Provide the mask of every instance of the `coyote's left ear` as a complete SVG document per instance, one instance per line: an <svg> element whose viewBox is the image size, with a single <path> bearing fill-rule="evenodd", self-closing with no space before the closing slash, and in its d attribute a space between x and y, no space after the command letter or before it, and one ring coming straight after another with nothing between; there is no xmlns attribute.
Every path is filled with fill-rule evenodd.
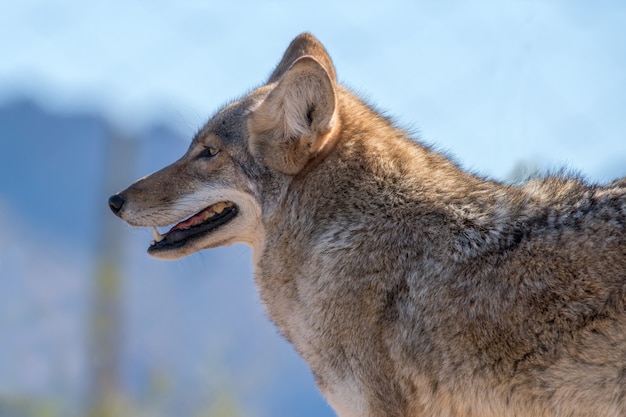
<svg viewBox="0 0 626 417"><path fill-rule="evenodd" d="M296 60L304 56L310 56L316 59L326 70L330 78L333 82L337 82L337 78L332 60L321 42L310 33L304 32L293 39L285 51L281 60L268 79L267 84L270 84L279 81L290 68Z"/></svg>
<svg viewBox="0 0 626 417"><path fill-rule="evenodd" d="M284 173L294 175L298 173L314 155L322 149L333 132L333 128L336 122L336 95L334 83L324 66L311 56L304 56L297 59L283 75L278 83L259 106L254 110L249 119L250 143L252 153L269 167Z"/></svg>

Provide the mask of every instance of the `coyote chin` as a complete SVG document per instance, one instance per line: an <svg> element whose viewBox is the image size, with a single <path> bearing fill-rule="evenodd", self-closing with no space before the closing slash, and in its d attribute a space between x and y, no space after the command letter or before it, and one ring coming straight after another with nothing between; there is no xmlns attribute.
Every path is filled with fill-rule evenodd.
<svg viewBox="0 0 626 417"><path fill-rule="evenodd" d="M505 417L626 417L626 177L600 187L563 175L536 179L515 187L468 174L446 158L415 141L337 82L334 66L323 45L307 32L295 38L265 84L217 112L194 138L187 152L171 165L136 182L108 200L113 212L131 225L154 228L154 239L147 251L156 258L176 259L204 249L241 242L253 247L255 281L270 318L311 367L320 389L339 417Z"/></svg>

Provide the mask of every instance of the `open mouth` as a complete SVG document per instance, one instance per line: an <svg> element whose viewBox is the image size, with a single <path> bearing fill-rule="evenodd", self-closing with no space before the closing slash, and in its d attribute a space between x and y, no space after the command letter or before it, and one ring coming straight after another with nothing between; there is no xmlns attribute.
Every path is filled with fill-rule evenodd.
<svg viewBox="0 0 626 417"><path fill-rule="evenodd" d="M148 249L148 252L160 250L166 250L180 247L191 241L206 235L233 219L238 214L238 208L233 202L219 202L204 209L185 220L178 223L172 227L169 231L162 235L158 232L156 228L153 228L153 235L154 239Z"/></svg>

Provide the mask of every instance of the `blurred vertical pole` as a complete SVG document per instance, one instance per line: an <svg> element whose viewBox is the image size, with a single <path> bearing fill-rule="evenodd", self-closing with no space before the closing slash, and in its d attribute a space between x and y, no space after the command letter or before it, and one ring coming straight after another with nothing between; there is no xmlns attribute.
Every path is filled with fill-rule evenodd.
<svg viewBox="0 0 626 417"><path fill-rule="evenodd" d="M108 134L105 164L104 187L102 202L102 215L96 274L93 289L91 318L89 324L89 355L91 362L91 376L89 417L119 417L120 402L122 398L120 386L120 372L122 325L121 297L122 293L122 254L124 230L124 224L108 210L107 203L108 196L124 187L132 176L131 169L133 165L136 142L111 129Z"/></svg>

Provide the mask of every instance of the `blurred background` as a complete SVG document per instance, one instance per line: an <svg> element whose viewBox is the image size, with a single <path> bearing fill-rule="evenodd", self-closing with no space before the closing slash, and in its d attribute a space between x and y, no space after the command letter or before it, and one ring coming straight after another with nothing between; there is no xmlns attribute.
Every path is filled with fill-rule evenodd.
<svg viewBox="0 0 626 417"><path fill-rule="evenodd" d="M251 251L243 245L208 251L173 262L156 261L145 255L151 231L130 229L107 211L107 196L182 155L195 131L223 104L265 81L291 39L303 30L311 31L324 43L335 61L339 78L426 143L453 156L464 167L491 178L514 182L533 172L564 168L582 173L589 181L602 183L626 174L626 3L620 0L402 1L319 1L307 4L291 1L110 1L0 0L0 417L333 416L316 389L308 369L265 316L252 281Z"/></svg>

